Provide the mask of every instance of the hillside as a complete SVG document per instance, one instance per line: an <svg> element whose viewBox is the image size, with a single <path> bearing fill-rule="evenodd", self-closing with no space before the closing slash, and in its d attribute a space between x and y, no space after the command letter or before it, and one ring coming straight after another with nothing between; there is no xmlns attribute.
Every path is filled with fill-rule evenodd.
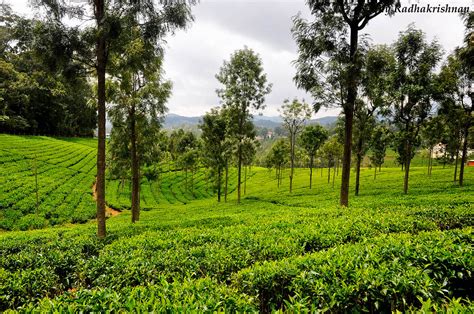
<svg viewBox="0 0 474 314"><path fill-rule="evenodd" d="M237 206L234 192L227 203L218 203L205 192L205 181L199 172L196 176L196 190L202 193L194 201L189 194L180 202L161 189L169 198L158 197L149 203L150 193L142 186L146 208L139 222L131 225L129 210L107 220L108 235L105 240L97 240L95 222L27 231L6 231L0 234L0 312L11 308L21 312L190 312L269 312L280 309L290 312L309 312L329 310L336 312L366 311L371 312L410 311L440 312L447 311L462 313L474 310L472 285L474 264L473 236L474 199L473 168L466 168L467 184L461 188L451 183L452 167L434 167L432 176L428 178L424 167L414 167L411 176L409 196L402 193L403 172L398 168L384 168L373 180L373 169L362 169L361 196L351 198L350 208L339 208L337 200L339 175L328 183L327 169L315 171L312 191L308 187L308 169L296 170L294 193L288 193L288 172L284 176L283 185L278 189L274 171L253 167L242 204ZM23 199L29 199L32 187L31 163L35 156L44 179L40 190L49 191L42 201L40 213L47 208L45 200L59 199L51 209L75 212L74 203L66 201L78 194L93 206L91 188L94 176L90 140L55 139L39 137L22 137L2 135L0 139L2 164L2 192L9 185L8 194L2 193L2 212L14 212L19 217L33 215L34 204L24 212L3 202L16 190L23 191ZM120 198L113 197L113 188L118 182L110 180L108 203L127 205L126 188ZM183 180L181 174L170 174L169 180L162 177L163 182L177 183ZM82 175L84 179L73 184L66 183Z"/></svg>
<svg viewBox="0 0 474 314"><path fill-rule="evenodd" d="M167 129L171 129L183 127L197 127L202 117L188 117L175 114L169 114L165 117L164 126ZM264 128L268 128L272 129L281 126L281 117L271 117L255 115L254 118L254 122L255 126ZM336 116L329 116L320 118L317 119L313 119L308 122L311 124L320 124L324 126L329 125L335 122L337 118Z"/></svg>
<svg viewBox="0 0 474 314"><path fill-rule="evenodd" d="M97 139L36 137L32 136L15 136L0 134L0 174L2 181L0 188L0 230L33 229L68 223L83 223L95 218L96 206L93 196L93 185L95 181ZM164 204L183 204L195 199L209 198L213 193L206 179L206 173L198 171L193 180L195 188L192 193L185 190L186 181L184 172L175 169L171 172L164 171L159 181L149 181L143 177L141 192L142 207L146 210ZM123 210L130 208L130 187L128 182L122 187L119 180L108 180L106 185L107 191L107 204L114 209ZM38 179L38 210L36 206L36 188L35 171ZM231 181L236 177L233 170L230 174ZM236 186L232 181L231 190Z"/></svg>

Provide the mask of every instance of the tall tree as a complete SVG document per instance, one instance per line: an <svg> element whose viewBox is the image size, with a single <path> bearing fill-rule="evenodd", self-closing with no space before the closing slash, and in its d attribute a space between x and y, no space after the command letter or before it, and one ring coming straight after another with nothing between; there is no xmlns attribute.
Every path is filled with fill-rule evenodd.
<svg viewBox="0 0 474 314"><path fill-rule="evenodd" d="M223 113L218 108L214 108L203 116L202 123L198 126L202 131L201 138L203 142L203 152L204 162L210 167L215 179L214 184L217 190L217 199L219 203L221 200L221 191L223 180L223 175L226 165L226 160L225 156L226 150L226 144L225 146L226 138L227 122Z"/></svg>
<svg viewBox="0 0 474 314"><path fill-rule="evenodd" d="M294 101L285 100L280 112L283 122L283 126L287 130L289 135L290 149L290 193L292 193L294 172L296 139L298 135L303 128L306 121L311 118L311 111L309 105L303 101L301 102L296 99L292 100Z"/></svg>
<svg viewBox="0 0 474 314"><path fill-rule="evenodd" d="M289 157L290 148L286 140L280 138L272 145L271 149L266 158L266 163L267 167L271 167L275 168L276 173L277 185L279 187L282 181L282 171L286 164L288 163Z"/></svg>
<svg viewBox="0 0 474 314"><path fill-rule="evenodd" d="M420 144L419 133L422 125L431 112L432 106L432 96L434 92L434 75L433 71L440 59L442 54L440 45L435 41L428 43L425 38L425 34L420 30L415 29L411 24L406 31L401 33L394 46L397 61L395 83L396 100L393 106L393 121L399 130L398 139L398 149L399 155L404 157L400 160L404 165L405 174L404 181L404 193L408 194L408 188L410 165L416 147Z"/></svg>
<svg viewBox="0 0 474 314"><path fill-rule="evenodd" d="M334 60L339 60L339 64L344 68L344 86L341 96L344 100L342 107L345 118L344 139L344 149L340 201L341 206L348 206L352 142L352 132L354 113L360 79L361 67L359 48L359 32L375 17L384 12L393 13L395 7L399 6L399 0L374 0L368 1L364 0L350 1L339 0L331 1L307 0L311 12L315 18L314 22L308 23L299 14L294 20L293 34L298 46L299 56L296 62L298 73L296 77L297 85L316 96L316 110L321 104L328 105L321 97L321 91L325 87L320 83L326 80L325 72L321 70L328 58Z"/></svg>
<svg viewBox="0 0 474 314"><path fill-rule="evenodd" d="M392 134L390 130L386 125L382 124L378 124L373 131L370 146L372 153L370 157L371 162L374 166L374 179L376 179L377 167L380 170L383 163L386 155L386 151L392 140Z"/></svg>
<svg viewBox="0 0 474 314"><path fill-rule="evenodd" d="M140 210L140 184L141 178L140 169L149 159L159 155L149 153L158 150L161 133L161 125L166 109L165 104L171 93L171 82L162 79L162 56L154 49L147 49L136 26L132 24L129 32L124 34L123 43L125 52L118 55L114 55L111 61L110 70L112 77L109 84L109 99L115 105L108 112L113 125L111 146L117 145L120 147L124 146L119 142L125 142L129 150L129 158L132 177L132 193L131 197L132 203L132 224L139 220Z"/></svg>
<svg viewBox="0 0 474 314"><path fill-rule="evenodd" d="M128 31L127 26L132 21L136 21L140 31L140 35L145 44L160 50L163 37L168 33L173 33L176 29L185 28L192 19L189 4L193 4L194 0L186 1L170 1L162 2L151 0L135 0L131 1L117 0L92 0L85 3L43 0L34 0L34 5L45 7L48 18L62 27L63 35L57 38L56 43L65 44L64 49L58 49L54 52L61 56L63 52L68 52L70 57L78 59L95 71L97 83L98 133L97 174L97 207L98 237L102 238L106 236L105 207L105 167L106 147L105 143L106 109L106 73L112 53L122 52L124 48L118 39L123 31ZM71 26L70 20L76 20L80 24ZM94 26L84 22L91 20L96 21Z"/></svg>
<svg viewBox="0 0 474 314"><path fill-rule="evenodd" d="M452 131L456 132L456 126L457 122L461 123L462 137L462 153L459 177L459 185L462 186L464 182L464 165L467 159L467 155L469 138L469 130L473 124L474 102L474 89L473 84L474 80L474 76L472 68L472 62L474 61L473 52L471 52L471 56L468 55L469 49L474 50L472 40L463 47L456 50L453 54L449 56L447 61L442 67L438 79L438 97L442 103L442 111L446 117L451 117L449 125L451 126Z"/></svg>
<svg viewBox="0 0 474 314"><path fill-rule="evenodd" d="M393 97L392 86L395 64L395 59L391 50L386 46L376 46L370 48L362 58L363 62L361 77L361 98L355 102L354 119L355 130L353 133L353 151L356 158L356 168L355 195L358 196L360 189L360 174L362 161L369 148L369 143L376 124L376 116L385 114L390 104Z"/></svg>
<svg viewBox="0 0 474 314"><path fill-rule="evenodd" d="M55 51L56 34L62 32L54 23L37 19L27 19L16 16L6 4L0 4L0 97L1 101L0 110L0 132L36 134L59 136L92 136L96 123L96 116L95 109L91 104L93 93L91 85L87 80L85 68L73 60L50 62L51 51L45 52L45 47Z"/></svg>
<svg viewBox="0 0 474 314"><path fill-rule="evenodd" d="M333 184L334 186L335 169L343 151L343 147L339 140L337 136L331 136L328 140L324 142L320 149L320 153L323 158L326 159L328 171L328 184L330 183L331 177L331 167L335 168L333 169Z"/></svg>
<svg viewBox="0 0 474 314"><path fill-rule="evenodd" d="M305 127L301 133L299 140L300 144L304 149L309 157L310 179L309 187L312 188L312 177L314 164L314 160L317 152L321 145L326 141L328 137L328 133L325 128L318 124L319 125L310 125Z"/></svg>
<svg viewBox="0 0 474 314"><path fill-rule="evenodd" d="M250 49L246 47L237 51L232 54L229 62L225 61L216 77L223 86L223 88L216 90L227 113L229 135L234 138L237 146L237 165L238 169L237 188L237 202L240 203L241 195L243 153L243 146L245 139L255 139L255 129L252 120L252 114L251 110L259 110L264 108L265 95L271 92L271 84L267 84L267 77L263 70L262 62L259 56Z"/></svg>
<svg viewBox="0 0 474 314"><path fill-rule="evenodd" d="M435 116L427 119L422 127L421 132L422 138L425 145L428 149L428 175L431 176L432 170L433 158L433 152L434 146L442 142L445 134L444 119L440 116Z"/></svg>

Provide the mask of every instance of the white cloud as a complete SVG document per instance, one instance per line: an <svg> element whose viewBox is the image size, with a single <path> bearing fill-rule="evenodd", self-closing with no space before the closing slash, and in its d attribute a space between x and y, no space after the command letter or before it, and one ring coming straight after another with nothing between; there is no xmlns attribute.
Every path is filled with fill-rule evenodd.
<svg viewBox="0 0 474 314"><path fill-rule="evenodd" d="M260 54L269 81L273 83L273 91L267 98L268 106L264 113L268 115L278 115L277 109L285 98L299 97L311 101L310 97L301 91L297 90L292 79L295 72L292 62L296 57L296 47L291 36L291 18L300 11L306 16L311 18L304 0L201 0L200 4L193 8L196 20L187 31L179 31L175 36L168 38L165 61L166 77L174 82L173 95L168 104L170 112L189 116L202 114L219 103L214 90L220 86L215 77L224 59L228 59L233 51L242 48L246 45ZM464 28L458 14L419 14L399 14L391 18L387 16L381 15L369 23L364 32L369 33L373 43L380 44L392 44L396 39L400 31L404 30L411 22L426 32L429 40L437 38L447 53L451 52L455 47L462 44ZM413 3L434 5L447 3L457 6L469 6L474 9L474 0L403 0L402 5L409 5ZM27 15L31 15L31 9L27 5L27 0L8 0L15 10ZM332 109L328 111L322 111L316 116L332 115L337 114L338 110Z"/></svg>

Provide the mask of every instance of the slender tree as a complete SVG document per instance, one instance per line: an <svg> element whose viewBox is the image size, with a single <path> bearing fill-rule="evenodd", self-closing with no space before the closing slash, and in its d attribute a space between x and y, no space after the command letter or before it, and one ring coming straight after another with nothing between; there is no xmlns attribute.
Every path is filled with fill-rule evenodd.
<svg viewBox="0 0 474 314"><path fill-rule="evenodd" d="M217 199L219 203L221 200L221 190L223 182L223 175L226 165L225 152L226 148L225 144L226 138L227 121L223 113L218 108L214 108L203 116L202 122L199 126L202 131L201 138L203 142L203 153L204 161L210 168L215 179L214 184L217 190Z"/></svg>
<svg viewBox="0 0 474 314"><path fill-rule="evenodd" d="M155 154L149 154L157 149L161 134L161 125L166 109L165 104L171 93L171 82L162 79L162 58L154 49L150 50L144 49L145 45L138 34L132 34L136 31L131 24L131 36L124 36L125 53L120 54L120 58L114 58L110 66L113 76L110 80L109 87L109 98L114 105L108 113L113 124L111 146L117 145L121 147L125 146L117 142L126 142L125 147L129 147L130 168L132 175L132 193L131 197L132 203L132 223L139 221L140 207L140 169L146 161L146 157L152 158ZM113 160L121 157L117 155Z"/></svg>
<svg viewBox="0 0 474 314"><path fill-rule="evenodd" d="M442 142L445 132L444 122L441 116L435 116L427 119L421 129L421 133L423 140L424 146L428 148L428 175L431 176L432 170L433 158L433 152L434 146Z"/></svg>
<svg viewBox="0 0 474 314"><path fill-rule="evenodd" d="M376 116L385 114L393 98L392 88L393 86L392 82L395 68L395 60L392 50L386 46L376 46L370 48L363 57L363 65L361 77L361 98L356 101L354 113L354 121L355 129L353 133L353 151L356 158L356 166L355 195L358 196L360 189L360 174L362 161L366 154L369 148L369 143L376 124Z"/></svg>
<svg viewBox="0 0 474 314"><path fill-rule="evenodd" d="M245 139L255 139L255 129L252 120L252 115L251 110L258 110L263 109L264 105L265 95L271 91L271 84L267 84L267 79L266 75L263 71L262 63L260 57L247 47L232 54L229 62L225 61L216 77L224 87L216 91L226 111L228 119L228 134L234 139L237 146L236 155L238 172L237 185L237 202L240 203L241 195L242 172L243 158L243 146Z"/></svg>
<svg viewBox="0 0 474 314"><path fill-rule="evenodd" d="M312 93L315 98L315 109L318 110L321 105L328 105L321 91L326 89L322 81L326 81L326 71L322 70L327 59L336 60L336 64L343 68L344 78L340 83L344 85L340 96L344 100L342 107L345 118L344 139L344 149L340 201L341 206L348 206L352 142L352 130L355 106L360 81L361 67L359 45L359 32L365 28L369 21L384 12L393 13L395 7L399 6L399 0L347 1L341 0L329 1L311 0L307 1L315 20L310 24L299 15L294 18L293 34L298 46L299 56L296 62L298 74L295 78L298 86Z"/></svg>
<svg viewBox="0 0 474 314"><path fill-rule="evenodd" d="M54 50L57 54L56 58L60 60L60 55L64 52L69 53L69 57L77 59L94 71L97 79L98 138L97 169L97 207L98 237L102 238L106 236L105 208L106 124L106 75L111 56L125 49L119 39L122 32L127 31L131 21L135 21L139 28L141 37L145 44L157 49L161 48L162 40L165 35L181 28L185 28L192 19L190 8L190 4L194 4L194 0L161 2L152 0L140 0L132 1L114 0L110 1L100 0L93 0L85 2L38 0L34 0L35 7L45 7L48 18L61 26L62 32L56 39L56 43L64 43L63 49ZM71 26L71 20L76 20L80 24ZM95 21L95 25L83 23L91 20Z"/></svg>
<svg viewBox="0 0 474 314"><path fill-rule="evenodd" d="M271 149L266 158L267 167L271 168L271 167L275 168L276 173L277 185L279 187L282 181L282 171L285 166L289 161L289 157L290 147L288 143L285 139L278 139L273 145Z"/></svg>
<svg viewBox="0 0 474 314"><path fill-rule="evenodd" d="M386 155L386 151L390 144L392 140L392 134L390 130L386 125L382 124L378 124L375 128L370 142L370 148L372 152L370 159L374 167L374 181L376 178L377 168L379 168L379 172L382 166Z"/></svg>
<svg viewBox="0 0 474 314"><path fill-rule="evenodd" d="M326 129L320 125L310 125L305 127L302 132L299 138L300 144L304 149L309 157L310 179L309 187L312 188L312 177L314 164L314 160L317 152L321 145L326 141L328 137L328 133Z"/></svg>
<svg viewBox="0 0 474 314"><path fill-rule="evenodd" d="M421 30L416 29L411 24L406 31L401 33L394 46L397 63L395 82L396 95L397 99L394 103L393 108L393 119L399 130L397 147L399 155L404 166L405 175L404 180L404 193L408 194L408 188L410 165L416 147L420 144L419 133L422 125L431 113L432 105L432 96L434 92L434 75L433 71L441 57L441 49L438 43L434 41L430 43L426 42L425 35Z"/></svg>
<svg viewBox="0 0 474 314"><path fill-rule="evenodd" d="M311 118L311 111L308 104L307 105L304 101L300 102L295 98L292 102L285 100L280 112L283 122L283 126L287 130L289 135L290 151L290 193L292 192L293 184L294 171L295 161L295 154L296 140L298 135L303 128L306 121Z"/></svg>
<svg viewBox="0 0 474 314"><path fill-rule="evenodd" d="M453 54L449 56L447 61L442 67L437 81L438 85L438 92L437 97L442 103L441 111L448 120L451 131L454 132L452 140L455 140L456 134L457 123L461 124L462 149L460 170L459 175L459 185L462 186L464 182L464 165L467 159L467 155L469 138L469 130L473 124L474 102L474 86L473 88L474 76L472 66L473 54L472 41L467 43L464 47L457 49ZM469 50L471 48L471 56L469 57Z"/></svg>

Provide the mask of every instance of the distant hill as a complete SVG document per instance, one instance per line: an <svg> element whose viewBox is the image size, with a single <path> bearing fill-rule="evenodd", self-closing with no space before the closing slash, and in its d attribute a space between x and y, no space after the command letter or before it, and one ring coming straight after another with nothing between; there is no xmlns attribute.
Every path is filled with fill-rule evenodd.
<svg viewBox="0 0 474 314"><path fill-rule="evenodd" d="M164 129L172 129L184 127L184 128L195 127L198 125L202 118L201 116L189 117L179 115L170 113L166 116L164 124ZM278 116L263 116L256 115L254 118L254 122L257 127L268 128L272 129L277 127L281 125L282 119ZM310 124L318 123L324 126L329 125L335 122L338 116L328 116L324 117L310 120Z"/></svg>
<svg viewBox="0 0 474 314"><path fill-rule="evenodd" d="M327 117L316 118L318 119L313 119L309 122L312 124L316 123L320 124L324 126L330 125L336 122L336 121L338 117L336 116L325 116Z"/></svg>

